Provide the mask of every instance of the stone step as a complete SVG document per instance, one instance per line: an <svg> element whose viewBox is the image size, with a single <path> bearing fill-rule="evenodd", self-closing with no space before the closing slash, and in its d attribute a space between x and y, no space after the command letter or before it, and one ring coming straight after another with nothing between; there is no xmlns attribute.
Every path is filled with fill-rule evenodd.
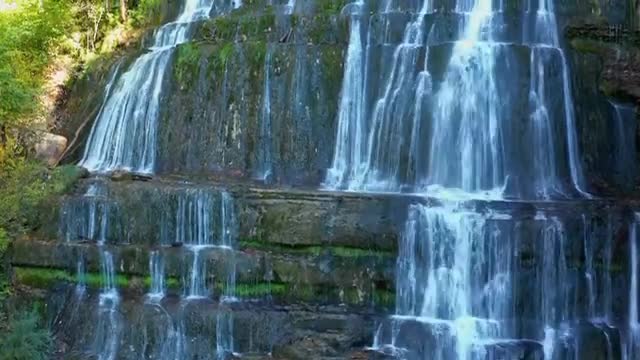
<svg viewBox="0 0 640 360"><path fill-rule="evenodd" d="M393 305L394 295L392 287L395 258L361 254L354 256L342 256L329 253L314 255L290 255L256 250L242 251L211 247L199 250L197 266L199 270L198 274L211 297L216 298L227 291L227 279L234 275L237 297L245 299L269 299L282 303L341 303L368 308L372 306L384 310ZM150 272L150 250L136 246L96 246L92 244L69 244L29 240L15 242L12 247L12 263L18 281L29 286L51 288L62 282L78 282L78 260L84 264L88 286L99 289L104 285L101 270L101 251L107 251L112 254L117 280L117 285L127 296L136 297L143 296L150 288L153 276ZM167 295L186 296L192 279L192 269L194 265L194 251L186 247L169 247L158 249L164 265L164 275Z"/></svg>
<svg viewBox="0 0 640 360"><path fill-rule="evenodd" d="M98 295L91 293L80 294L71 288L66 290L60 289L50 294L47 309L55 333L60 334L59 340L67 346L67 353L81 353L83 360L95 354L111 336L116 339L116 358L124 360L139 359L142 353L147 358L216 359L216 349L221 347L225 350L226 358L254 358L295 359L344 358L352 351L361 349L371 341L375 316L351 312L339 307L310 308L291 306L281 307L250 302L219 303L208 300L181 300L168 298L159 303L123 299L111 313L100 311ZM98 342L100 331L107 331L107 338Z"/></svg>

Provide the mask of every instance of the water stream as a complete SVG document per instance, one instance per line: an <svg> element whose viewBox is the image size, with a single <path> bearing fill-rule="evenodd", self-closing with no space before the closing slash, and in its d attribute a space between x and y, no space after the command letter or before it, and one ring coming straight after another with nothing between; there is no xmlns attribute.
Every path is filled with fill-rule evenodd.
<svg viewBox="0 0 640 360"><path fill-rule="evenodd" d="M154 35L153 44L144 54L136 59L123 74L116 79L116 70L105 88L104 102L91 130L80 165L94 172L106 172L120 169L142 173L153 173L156 159L156 138L163 84L171 58L176 46L189 40L192 24L196 21L208 18L213 4L213 0L186 0L181 13L175 21L166 24L156 30Z"/></svg>

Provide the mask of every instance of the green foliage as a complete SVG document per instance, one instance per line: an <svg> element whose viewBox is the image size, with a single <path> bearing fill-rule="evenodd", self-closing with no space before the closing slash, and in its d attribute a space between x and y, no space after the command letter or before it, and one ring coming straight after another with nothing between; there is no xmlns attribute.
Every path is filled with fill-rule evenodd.
<svg viewBox="0 0 640 360"><path fill-rule="evenodd" d="M11 294L11 289L9 276L7 273L6 268L7 264L4 260L5 255L7 250L10 243L10 239L8 234L4 228L0 227L0 304Z"/></svg>
<svg viewBox="0 0 640 360"><path fill-rule="evenodd" d="M319 0L317 3L317 13L325 15L332 15L339 14L348 2L347 0Z"/></svg>
<svg viewBox="0 0 640 360"><path fill-rule="evenodd" d="M34 311L22 312L9 320L8 333L0 338L0 359L13 360L46 360L52 346L52 337L49 331L41 326L38 314Z"/></svg>
<svg viewBox="0 0 640 360"><path fill-rule="evenodd" d="M176 61L175 62L175 71L176 79L181 88L185 88L193 79L196 73L200 57L200 51L196 43L187 43L182 45L178 48Z"/></svg>
<svg viewBox="0 0 640 360"><path fill-rule="evenodd" d="M25 233L38 227L41 214L45 215L42 211L44 206L54 197L68 191L71 187L83 174L80 168L73 166L63 166L51 170L36 162L24 161L19 161L11 167L0 168L0 215L0 225L9 235L13 236Z"/></svg>
<svg viewBox="0 0 640 360"><path fill-rule="evenodd" d="M264 63L266 58L267 46L265 42L261 41L252 42L246 43L246 53L247 59L253 72L257 74L261 72L264 67Z"/></svg>
<svg viewBox="0 0 640 360"><path fill-rule="evenodd" d="M233 54L235 46L233 42L226 42L214 52L213 56L210 60L210 66L216 74L222 75L226 67L228 61Z"/></svg>
<svg viewBox="0 0 640 360"><path fill-rule="evenodd" d="M42 110L39 99L43 92L43 86L50 75L52 63L62 55L69 57L79 64L94 58L102 51L112 51L134 33L134 29L158 23L162 16L162 0L140 0L137 7L130 11L129 22L125 24L121 22L118 6L106 5L115 3L101 0L18 0L16 8L0 12L0 167L8 159L12 159L21 154L7 148L8 137L17 137L15 133L8 130L30 131L33 121Z"/></svg>
<svg viewBox="0 0 640 360"><path fill-rule="evenodd" d="M34 98L38 94L43 81L43 75L50 60L52 50L56 45L56 39L69 30L70 18L68 2L62 1L44 1L41 9L38 1L26 1L16 10L0 12L0 125L15 123L20 117L36 110Z"/></svg>
<svg viewBox="0 0 640 360"><path fill-rule="evenodd" d="M158 24L162 21L162 2L159 0L140 0L140 1L136 9L132 10L130 13L130 22L133 27L137 27L141 28L146 27L153 25Z"/></svg>

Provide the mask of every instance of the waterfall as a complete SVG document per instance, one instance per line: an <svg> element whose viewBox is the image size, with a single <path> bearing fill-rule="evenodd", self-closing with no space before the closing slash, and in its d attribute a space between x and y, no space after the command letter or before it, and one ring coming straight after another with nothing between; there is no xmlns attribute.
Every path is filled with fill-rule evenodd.
<svg viewBox="0 0 640 360"><path fill-rule="evenodd" d="M76 277L77 281L76 288L76 295L80 298L85 294L86 290L86 269L85 262L83 254L80 254L76 262Z"/></svg>
<svg viewBox="0 0 640 360"><path fill-rule="evenodd" d="M566 240L564 226L557 217L548 218L541 213L538 219L541 223L542 227L540 235L542 242L540 253L543 260L541 265L536 269L539 289L536 312L540 322L544 326L543 333L543 346L545 359L552 359L556 345L559 325L569 318L569 294L565 285L568 281L565 247ZM554 256L544 256L548 254L557 254Z"/></svg>
<svg viewBox="0 0 640 360"><path fill-rule="evenodd" d="M288 0L286 7L285 13L288 14L292 14L295 10L296 0Z"/></svg>
<svg viewBox="0 0 640 360"><path fill-rule="evenodd" d="M406 358L455 359L479 359L491 351L491 345L511 335L508 324L499 321L513 315L512 297L512 264L509 260L513 255L513 249L498 227L487 222L487 218L468 211L456 204L450 204L440 208L431 208L421 205L411 205L399 251L396 276L396 314L391 321L391 330L379 329L374 344L389 344L393 351L412 353ZM416 335L425 345L425 349L416 349L412 339ZM390 331L392 339L385 338ZM480 254L473 249L482 249Z"/></svg>
<svg viewBox="0 0 640 360"><path fill-rule="evenodd" d="M265 80L264 78L263 96L260 117L261 118L259 143L257 159L257 178L267 182L273 177L272 132L271 109L271 73L273 50L273 46L267 45L264 68Z"/></svg>
<svg viewBox="0 0 640 360"><path fill-rule="evenodd" d="M233 334L233 313L230 309L226 309L219 305L216 320L216 359L220 360L224 360L228 358L227 355L234 353Z"/></svg>
<svg viewBox="0 0 640 360"><path fill-rule="evenodd" d="M342 188L346 182L355 177L357 169L361 167L364 157L364 120L363 116L364 98L364 54L361 29L361 14L364 1L355 1L351 18L349 42L347 51L344 78L342 86L338 115L338 128L332 166L327 172L324 186L330 188Z"/></svg>
<svg viewBox="0 0 640 360"><path fill-rule="evenodd" d="M585 349L580 343L581 331L587 326L597 329L606 346L608 359L614 359L613 341L609 334L614 325L609 322L612 303L611 295L598 289L611 289L610 257L611 243L610 237L597 248L595 242L601 229L611 233L611 224L595 224L588 216L578 215L574 221L539 211L533 219L516 220L506 213L495 212L477 213L467 202L444 202L441 206L411 205L399 245L396 269L396 314L381 323L376 331L373 346L375 350L403 358L452 360L457 359L516 358L523 347L530 349L532 358L557 359L569 351L579 357ZM584 267L577 268L567 258L572 248L580 252L571 256L585 257ZM581 232L579 247L574 247L567 234L569 226ZM605 267L595 267L595 257L601 250ZM520 259L525 254L536 260L524 267Z"/></svg>
<svg viewBox="0 0 640 360"><path fill-rule="evenodd" d="M437 21L428 26L425 17L440 15L431 0L425 0L405 28L402 43L395 48L390 69L383 73L382 86L374 82L375 76L366 64L371 61L370 43L363 47L360 12L353 12L339 108L336 141L332 164L327 172L323 186L328 189L395 192L408 190L438 196L464 198L563 198L578 195L588 197L580 158L568 64L559 43L557 26L552 4L549 0L531 3L525 12L522 44L502 40L502 4L488 0L458 1L454 10L460 21L458 38L454 41L450 59L443 76L433 77L428 68L432 47L442 45L440 39L445 33ZM510 64L523 45L529 52L529 73L513 71ZM368 107L364 93L368 86L381 86L381 95ZM510 94L524 75L528 84L528 98ZM546 69L549 63L558 63L562 70L559 78ZM380 5L387 11L393 11L394 3L388 1ZM528 114L521 111L523 100L528 102ZM425 65L421 71L415 71L423 60ZM361 2L355 2L355 9L366 5Z"/></svg>
<svg viewBox="0 0 640 360"><path fill-rule="evenodd" d="M614 170L618 178L619 183L626 188L632 187L637 176L636 156L635 135L637 126L636 123L636 112L634 106L625 105L618 103L610 102L614 110L614 129L613 146L614 144L613 154Z"/></svg>
<svg viewBox="0 0 640 360"><path fill-rule="evenodd" d="M116 280L112 254L104 249L100 255L102 283L102 287L99 298L97 330L95 334L94 347L99 360L113 360L117 358L118 348L122 326L120 316L118 309L120 301L120 297L116 288Z"/></svg>
<svg viewBox="0 0 640 360"><path fill-rule="evenodd" d="M80 165L94 172L106 172L119 169L142 173L153 173L155 165L157 124L160 113L160 102L164 77L171 57L176 46L187 41L190 35L192 22L208 18L214 0L187 0L181 13L175 21L164 25L155 31L153 45L147 52L138 58L114 84L115 75L113 75L105 90L105 98L98 115L92 127Z"/></svg>
<svg viewBox="0 0 640 360"><path fill-rule="evenodd" d="M640 213L635 213L633 222L630 226L629 250L630 252L630 282L629 286L628 329L625 351L625 360L637 359L640 354L640 326L638 306L638 271L640 270L638 266L638 227L640 224Z"/></svg>
<svg viewBox="0 0 640 360"><path fill-rule="evenodd" d="M159 251L152 251L150 255L149 262L150 271L151 277L151 284L149 292L148 297L152 302L156 302L162 299L165 295L165 282L164 265L164 261L162 256Z"/></svg>
<svg viewBox="0 0 640 360"><path fill-rule="evenodd" d="M181 193L178 198L178 205L175 217L175 242L185 244L185 246L191 253L191 262L188 273L188 280L186 281L185 294L188 298L201 298L207 296L208 291L205 282L205 278L207 271L207 262L201 259L201 252L213 246L214 245L213 232L213 228L211 223L214 205L213 200L213 196L209 192L196 190Z"/></svg>
<svg viewBox="0 0 640 360"><path fill-rule="evenodd" d="M75 241L94 241L100 245L104 244L107 240L109 229L109 218L112 208L106 197L106 189L102 183L91 183L83 196L73 201L64 202L60 216L60 236L68 242Z"/></svg>
<svg viewBox="0 0 640 360"><path fill-rule="evenodd" d="M596 295L597 291L596 286L596 278L594 270L593 257L594 251L592 247L593 245L590 237L591 229L585 215L582 215L583 239L583 247L585 263L585 270L584 274L587 287L587 297L588 301L587 314L589 319L594 319L596 316Z"/></svg>

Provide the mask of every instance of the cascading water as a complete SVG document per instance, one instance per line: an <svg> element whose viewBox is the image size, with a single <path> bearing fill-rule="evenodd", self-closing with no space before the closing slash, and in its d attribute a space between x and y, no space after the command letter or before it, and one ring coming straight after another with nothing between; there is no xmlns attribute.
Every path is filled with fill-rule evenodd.
<svg viewBox="0 0 640 360"><path fill-rule="evenodd" d="M271 131L272 125L271 116L271 72L273 52L273 47L268 45L266 50L264 70L265 78L264 80L262 106L260 116L261 120L260 127L260 134L257 161L256 177L266 182L270 180L273 175L272 135Z"/></svg>
<svg viewBox="0 0 640 360"><path fill-rule="evenodd" d="M614 170L619 180L618 181L621 185L627 188L633 185L637 176L635 137L636 129L636 115L635 108L632 106L611 102L615 113L614 120L614 137L613 146L614 144L613 154Z"/></svg>
<svg viewBox="0 0 640 360"><path fill-rule="evenodd" d="M118 310L120 299L116 286L115 272L113 264L113 258L110 252L103 250L101 253L101 259L102 289L100 293L98 311L98 323L95 338L95 350L99 360L111 360L116 359L122 326Z"/></svg>
<svg viewBox="0 0 640 360"><path fill-rule="evenodd" d="M151 286L148 295L149 300L156 302L162 299L165 295L165 282L164 261L162 256L158 251L154 251L150 253L149 267L150 265L151 282Z"/></svg>
<svg viewBox="0 0 640 360"><path fill-rule="evenodd" d="M508 338L510 331L508 324L499 321L513 316L512 295L509 291L512 286L512 264L507 260L512 257L513 248L503 242L498 228L488 224L483 216L467 211L454 204L439 208L431 208L420 205L411 205L399 253L397 267L396 315L391 320L391 330L379 329L375 344L384 347L387 343L390 331L390 350L399 354L404 353L407 358L434 359L484 359L492 350L491 345ZM416 348L410 344L418 340L425 348ZM474 249L487 250L487 254L478 254Z"/></svg>
<svg viewBox="0 0 640 360"><path fill-rule="evenodd" d="M345 68L345 73L341 93L338 116L338 129L332 167L328 169L325 181L325 186L331 188L342 188L351 179L355 176L363 161L365 148L364 147L363 111L364 103L364 50L362 41L361 14L364 1L356 1L351 16L351 25Z"/></svg>
<svg viewBox="0 0 640 360"><path fill-rule="evenodd" d="M192 258L188 278L184 283L189 285L185 289L185 295L189 298L201 298L207 296L207 288L204 276L207 271L207 262L201 260L201 251L211 248L214 244L213 229L211 222L214 207L212 194L204 191L198 191L188 192L178 197L178 207L175 216L175 222L176 226L175 233L175 242L185 244L185 247L190 250Z"/></svg>
<svg viewBox="0 0 640 360"><path fill-rule="evenodd" d="M64 203L61 213L60 226L60 236L68 242L73 241L94 241L102 245L107 239L109 213L113 210L106 198L106 190L101 183L95 183L90 185L84 195L75 201Z"/></svg>
<svg viewBox="0 0 640 360"><path fill-rule="evenodd" d="M582 331L590 326L598 330L606 343L606 359L615 359L612 340L609 336L612 326L608 321L612 303L611 294L596 288L611 289L611 274L608 267L595 268L594 258L598 252L595 246L599 231L610 231L610 224L597 226L584 216L571 221L540 212L531 220L515 220L505 213L496 212L483 214L471 210L466 203L446 203L442 206L411 205L399 249L396 271L396 314L378 327L373 349L408 359L519 359L525 348L533 359L580 359L584 350L580 342ZM572 246L567 236L567 225L583 233L581 252L584 252L585 264L578 269L566 260ZM530 249L536 261L533 268L524 267L519 258ZM605 252L603 259L607 263L611 245L608 240L597 245Z"/></svg>
<svg viewBox="0 0 640 360"><path fill-rule="evenodd" d="M329 189L344 189L354 191L396 191L407 188L412 191L451 197L452 192L463 196L498 198L503 196L523 198L548 198L573 196L576 192L588 197L579 157L572 98L566 59L559 45L556 22L552 4L545 0L538 2L538 9L525 11L525 28L522 45L504 41L501 27L502 1L498 4L488 0L458 1L453 12L460 20L459 39L454 41L448 66L437 82L427 68L430 58L443 55L439 50L434 56L430 48L440 46L444 32L435 21L429 28L425 19L439 15L432 0L425 0L417 13L405 28L402 43L395 48L390 69L383 78L380 97L372 103L372 109L368 109L364 97L365 89L375 81L375 75L364 72L364 64L371 61L371 51L363 51L360 16L352 16L350 42L347 54L339 111L337 136L332 167L327 171L324 186ZM524 117L518 100L509 94L522 76L529 76L529 115ZM530 53L530 75L514 73L509 64L524 46ZM563 71L559 79L545 69L550 62L557 62ZM564 137L557 135L559 113L564 119ZM551 100L557 98L557 92L551 93L558 86L562 87L561 102ZM419 61L424 61L424 70L416 71ZM393 7L391 1L382 6L388 11ZM573 185L572 189L566 188L567 181Z"/></svg>
<svg viewBox="0 0 640 360"><path fill-rule="evenodd" d="M638 273L640 269L638 266L638 228L640 225L640 213L634 213L634 221L631 225L629 233L630 269L629 303L628 312L628 331L625 349L625 360L637 359L640 355L640 335L639 300Z"/></svg>
<svg viewBox="0 0 640 360"><path fill-rule="evenodd" d="M286 7L286 11L285 11L287 14L291 14L295 11L296 1L297 0L288 0Z"/></svg>
<svg viewBox="0 0 640 360"><path fill-rule="evenodd" d="M106 87L104 102L91 130L80 165L94 172L106 172L119 169L142 173L152 173L155 167L157 122L160 114L160 100L164 78L172 54L176 46L187 41L190 35L192 24L196 21L208 18L213 4L213 0L187 0L180 14L176 20L161 27L155 32L153 45L146 54L140 56L115 82L115 74Z"/></svg>

